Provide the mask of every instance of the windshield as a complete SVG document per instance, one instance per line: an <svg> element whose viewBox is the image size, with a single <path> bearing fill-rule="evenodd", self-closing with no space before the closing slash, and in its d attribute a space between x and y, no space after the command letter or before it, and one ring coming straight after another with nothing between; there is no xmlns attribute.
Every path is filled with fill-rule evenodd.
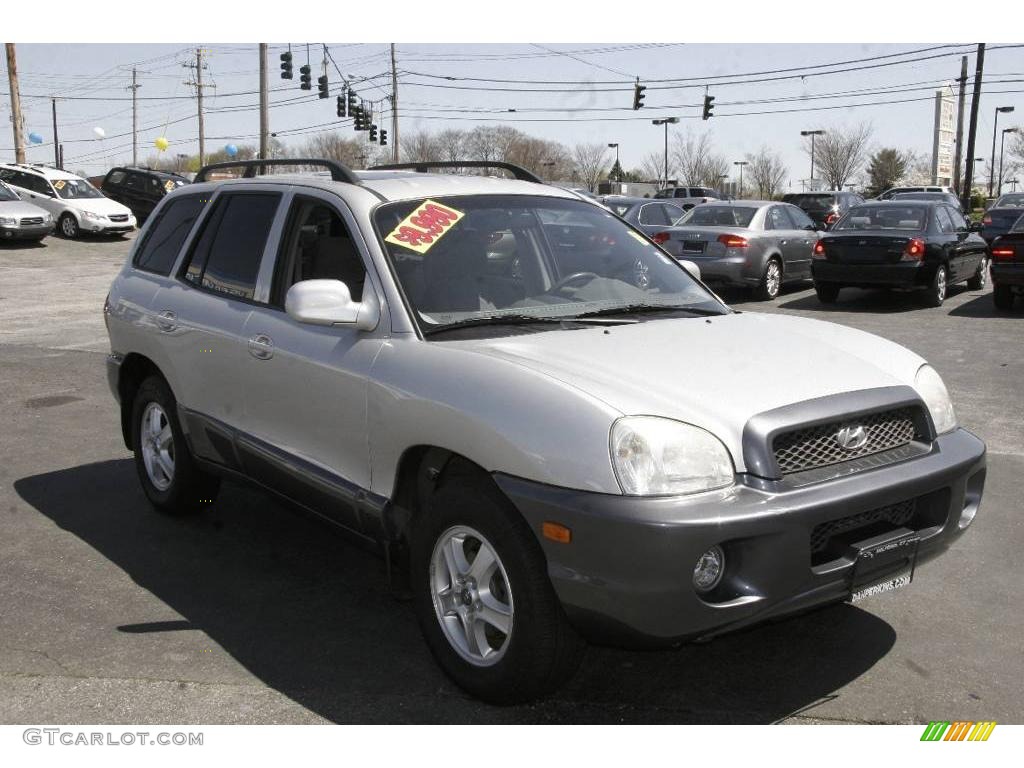
<svg viewBox="0 0 1024 768"><path fill-rule="evenodd" d="M821 211L830 210L836 203L836 199L834 195L826 194L795 194L793 195L784 195L783 201L797 206L806 211Z"/></svg>
<svg viewBox="0 0 1024 768"><path fill-rule="evenodd" d="M100 192L87 181L83 179L58 179L51 182L53 187L61 198L68 199L76 199L99 198L103 197L102 193Z"/></svg>
<svg viewBox="0 0 1024 768"><path fill-rule="evenodd" d="M859 206L851 208L833 227L833 231L846 230L886 230L919 231L925 229L927 222L927 207L918 205L883 204L871 206Z"/></svg>
<svg viewBox="0 0 1024 768"><path fill-rule="evenodd" d="M397 202L381 206L373 216L396 277L425 331L468 321L489 319L572 318L591 313L643 306L722 313L729 311L699 284L675 260L606 209L579 201L540 196L480 195Z"/></svg>
<svg viewBox="0 0 1024 768"><path fill-rule="evenodd" d="M1009 194L1001 196L992 207L1024 207L1024 193L1019 194Z"/></svg>
<svg viewBox="0 0 1024 768"><path fill-rule="evenodd" d="M753 207L730 205L703 204L695 207L689 211L676 222L676 226L699 226L748 227L758 209Z"/></svg>
<svg viewBox="0 0 1024 768"><path fill-rule="evenodd" d="M19 200L18 196L8 187L2 182L0 182L0 201L15 201Z"/></svg>

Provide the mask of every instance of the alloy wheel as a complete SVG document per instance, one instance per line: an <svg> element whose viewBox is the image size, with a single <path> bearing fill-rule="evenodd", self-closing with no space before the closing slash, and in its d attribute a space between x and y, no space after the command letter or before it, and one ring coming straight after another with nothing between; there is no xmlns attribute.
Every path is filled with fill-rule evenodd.
<svg viewBox="0 0 1024 768"><path fill-rule="evenodd" d="M430 563L430 591L436 615L445 636L451 646L463 659L476 666L486 667L497 663L504 655L511 639L514 612L513 599L506 571L494 547L481 533L467 526L459 525L445 530L436 541Z"/></svg>
<svg viewBox="0 0 1024 768"><path fill-rule="evenodd" d="M140 440L143 460L148 478L157 490L166 491L174 480L174 452L173 433L167 416L162 407L156 402L151 402L145 408L142 415L140 427Z"/></svg>
<svg viewBox="0 0 1024 768"><path fill-rule="evenodd" d="M780 269L777 262L771 260L768 264L765 278L767 294L774 298L778 293L780 288L781 278Z"/></svg>

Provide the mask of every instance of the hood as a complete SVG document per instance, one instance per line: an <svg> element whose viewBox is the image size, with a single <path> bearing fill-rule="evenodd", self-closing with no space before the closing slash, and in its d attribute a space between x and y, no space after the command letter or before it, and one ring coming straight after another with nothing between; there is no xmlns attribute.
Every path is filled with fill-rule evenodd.
<svg viewBox="0 0 1024 768"><path fill-rule="evenodd" d="M572 385L626 415L657 415L697 425L717 435L728 447L739 471L743 471L741 437L745 423L757 413L815 398L868 388L911 385L923 358L885 339L840 325L791 316L745 313L709 318L661 319L619 326L553 331L496 339L450 342L466 350L510 361Z"/></svg>
<svg viewBox="0 0 1024 768"><path fill-rule="evenodd" d="M48 211L36 205L23 201L0 201L0 216L11 217L37 217L47 215Z"/></svg>
<svg viewBox="0 0 1024 768"><path fill-rule="evenodd" d="M106 216L113 214L130 214L131 212L129 208L111 199L104 197L100 198L91 198L67 200L61 200L66 204L76 209L89 211L98 214Z"/></svg>

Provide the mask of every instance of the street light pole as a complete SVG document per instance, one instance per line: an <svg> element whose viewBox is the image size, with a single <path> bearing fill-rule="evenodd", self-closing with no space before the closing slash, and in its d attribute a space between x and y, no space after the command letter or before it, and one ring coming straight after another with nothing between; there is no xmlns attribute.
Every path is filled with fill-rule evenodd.
<svg viewBox="0 0 1024 768"><path fill-rule="evenodd" d="M668 118L656 119L652 120L652 124L657 125L664 125L664 182L667 187L668 183L668 125L678 123L679 117L670 117Z"/></svg>
<svg viewBox="0 0 1024 768"><path fill-rule="evenodd" d="M810 152L811 159L810 176L809 181L813 181L814 177L815 155L815 137L818 135L822 135L827 132L824 130L801 130L801 136L811 136L811 154Z"/></svg>
<svg viewBox="0 0 1024 768"><path fill-rule="evenodd" d="M737 199L742 199L743 191L743 170L744 166L748 164L748 161L734 161L733 165L739 166L740 171L739 180L739 187Z"/></svg>
<svg viewBox="0 0 1024 768"><path fill-rule="evenodd" d="M616 157L615 166L619 168L619 174L617 179L615 180L621 182L621 167L619 164L619 143L608 143L608 148L614 148L616 153Z"/></svg>
<svg viewBox="0 0 1024 768"><path fill-rule="evenodd" d="M995 107L992 146L990 169L990 178L988 191L989 197L993 196L995 165L995 148L997 131L998 117L999 113L1011 113L1016 109L1012 106Z"/></svg>
<svg viewBox="0 0 1024 768"><path fill-rule="evenodd" d="M1003 175L1003 164L1004 158L1005 138L1007 133L1017 133L1021 129L1014 127L1003 129L1000 144L1000 152L998 184L998 190L996 196L1002 195Z"/></svg>

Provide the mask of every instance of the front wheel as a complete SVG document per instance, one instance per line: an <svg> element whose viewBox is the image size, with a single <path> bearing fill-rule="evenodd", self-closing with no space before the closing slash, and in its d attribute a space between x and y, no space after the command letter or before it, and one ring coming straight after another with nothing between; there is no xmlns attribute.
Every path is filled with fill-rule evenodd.
<svg viewBox="0 0 1024 768"><path fill-rule="evenodd" d="M547 576L546 562L535 535L496 489L487 482L468 474L461 474L447 480L433 496L421 518L414 523L410 544L411 583L418 620L426 642L438 663L457 684L471 694L492 704L513 704L535 699L553 691L574 673L580 661L582 644L571 628Z"/></svg>
<svg viewBox="0 0 1024 768"><path fill-rule="evenodd" d="M987 284L989 268L989 260L985 255L982 259L976 272L967 282L968 289L973 290L981 290L985 288Z"/></svg>
<svg viewBox="0 0 1024 768"><path fill-rule="evenodd" d="M947 271L945 265L939 265L926 291L925 297L927 305L933 307L940 307L944 303L947 292Z"/></svg>
<svg viewBox="0 0 1024 768"><path fill-rule="evenodd" d="M993 299L995 307L1000 310L1008 310L1012 309L1014 297L1010 286L996 283L993 287Z"/></svg>
<svg viewBox="0 0 1024 768"><path fill-rule="evenodd" d="M78 237L80 233L80 229L77 220L73 214L65 213L60 218L58 223L61 234L68 239L74 239Z"/></svg>
<svg viewBox="0 0 1024 768"><path fill-rule="evenodd" d="M819 301L824 304L834 304L837 300L841 286L833 283L815 283L814 288Z"/></svg>

